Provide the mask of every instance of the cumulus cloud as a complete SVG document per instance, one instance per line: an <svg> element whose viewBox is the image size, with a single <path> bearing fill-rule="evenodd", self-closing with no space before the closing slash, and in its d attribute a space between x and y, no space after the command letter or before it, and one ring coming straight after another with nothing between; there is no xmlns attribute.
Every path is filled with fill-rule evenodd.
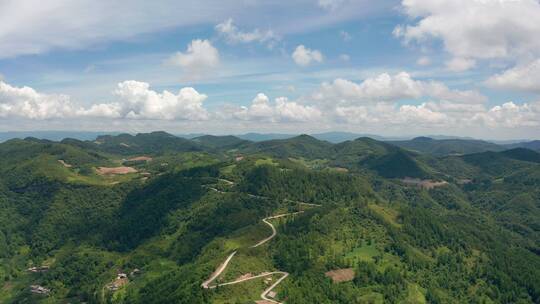
<svg viewBox="0 0 540 304"><path fill-rule="evenodd" d="M215 29L230 43L249 43L253 42L266 43L270 46L273 46L280 38L271 30L262 31L257 28L250 32L246 32L239 29L234 23L233 19L231 17L225 21L216 25Z"/></svg>
<svg viewBox="0 0 540 304"><path fill-rule="evenodd" d="M415 20L413 24L401 25L395 28L394 35L403 39L406 43L415 42L422 44L426 43L433 39L442 41L445 48L454 58L448 65L456 70L463 70L474 67L474 59L508 58L513 59L521 55L540 54L540 28L537 23L540 18L540 3L536 0L441 0L437 1L429 0L403 0L402 5L404 13Z"/></svg>
<svg viewBox="0 0 540 304"><path fill-rule="evenodd" d="M434 111L424 104L416 106L417 105L404 105L400 106L397 115L397 122L404 124L412 123L433 124L442 124L446 123L448 119L446 114L441 112Z"/></svg>
<svg viewBox="0 0 540 304"><path fill-rule="evenodd" d="M404 99L417 99L423 97L431 97L436 99L452 101L452 102L469 104L474 103L482 103L486 101L486 97L476 91L468 90L463 91L450 89L443 83L432 81L421 81L413 79L410 74L404 72L393 75L384 73L374 77L365 79L362 83L357 83L344 79L337 78L331 83L323 83L321 86L311 97L315 100L321 102L329 101L334 102L358 104L358 103L391 102Z"/></svg>
<svg viewBox="0 0 540 304"><path fill-rule="evenodd" d="M0 117L7 118L18 117L32 119L74 118L79 117L142 119L173 120L205 120L209 117L207 111L203 108L203 103L207 96L199 93L193 88L183 88L176 94L166 91L160 93L150 90L148 83L133 81L125 81L119 84L114 93L116 100L109 103L100 103L85 107L74 104L69 96L65 95L40 93L29 87L15 87L0 81Z"/></svg>
<svg viewBox="0 0 540 304"><path fill-rule="evenodd" d="M505 89L521 91L527 91L536 93L540 93L540 59L539 59L530 63L518 66L491 77L486 82L487 86L499 89Z"/></svg>
<svg viewBox="0 0 540 304"><path fill-rule="evenodd" d="M323 60L323 56L321 52L317 50L312 50L308 48L307 48L303 45L299 45L295 50L292 55L292 57L296 64L302 66L307 66L314 62L321 63Z"/></svg>
<svg viewBox="0 0 540 304"><path fill-rule="evenodd" d="M336 118L346 123L351 123L361 125L382 124L386 126L441 126L450 124L451 118L446 113L433 110L425 104L415 105L402 105L383 103L366 106L338 106L335 112Z"/></svg>
<svg viewBox="0 0 540 304"><path fill-rule="evenodd" d="M220 57L218 49L214 47L210 41L206 40L196 39L189 44L185 52L178 52L168 59L168 63L181 67L188 73L192 73L196 75L206 72L219 65L220 61Z"/></svg>
<svg viewBox="0 0 540 304"><path fill-rule="evenodd" d="M233 114L236 119L247 120L277 122L306 122L321 118L322 114L321 111L314 107L302 105L294 101L290 101L285 97L276 98L274 104L271 104L269 99L265 94L259 93L253 100L250 106L243 106L236 110Z"/></svg>
<svg viewBox="0 0 540 304"><path fill-rule="evenodd" d="M69 96L65 95L52 95L40 93L29 87L14 87L0 80L0 117L18 117L32 119L46 119L67 117L72 115L74 110Z"/></svg>
<svg viewBox="0 0 540 304"><path fill-rule="evenodd" d="M516 104L513 102L508 102L501 105L495 106L488 111L474 115L473 120L482 122L486 125L492 127L509 127L511 128L524 126L529 127L540 127L540 102L527 103L520 105Z"/></svg>
<svg viewBox="0 0 540 304"><path fill-rule="evenodd" d="M208 113L203 107L203 103L207 96L199 93L194 89L190 87L183 88L176 94L166 91L160 93L150 90L150 86L148 83L135 81L125 81L118 84L117 88L113 93L119 100L114 102L106 104L97 104L85 110L79 110L78 114L84 116L89 116L113 118L144 119L171 120L206 120L208 117Z"/></svg>
<svg viewBox="0 0 540 304"><path fill-rule="evenodd" d="M188 121L200 121L218 123L236 123L240 121L251 124L268 123L299 124L314 125L343 123L362 127L383 126L392 126L398 128L442 128L446 131L450 128L527 128L532 129L540 127L540 102L519 103L509 102L487 108L485 97L475 91L464 91L451 89L441 82L415 80L407 73L403 72L394 75L384 74L357 83L343 79L336 79L333 83L322 84L314 93L292 100L282 96L271 101L265 94L259 93L249 105L224 107L218 111L208 112L203 105L207 96L189 87L180 89L177 93L167 91L157 92L151 89L149 83L134 81L126 81L119 83L110 102L82 106L72 102L69 96L57 94L45 94L28 87L15 87L0 81L0 118L6 118L60 121L64 119L87 119L100 118L118 122L128 121L160 121L165 122Z"/></svg>

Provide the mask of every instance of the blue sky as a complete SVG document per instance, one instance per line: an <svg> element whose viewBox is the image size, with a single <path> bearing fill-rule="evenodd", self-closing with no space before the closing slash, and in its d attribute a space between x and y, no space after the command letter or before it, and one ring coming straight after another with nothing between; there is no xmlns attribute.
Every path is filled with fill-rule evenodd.
<svg viewBox="0 0 540 304"><path fill-rule="evenodd" d="M262 1L258 0L200 1L162 1L152 5L144 1L118 1L113 4L106 2L53 0L45 2L27 1L0 1L0 19L4 25L0 30L0 130L88 130L142 132L160 129L178 133L201 132L218 134L252 132L316 132L337 130L392 135L444 134L499 139L540 137L540 43L537 38L540 33L540 5L537 0L414 0L392 1L338 0Z"/></svg>

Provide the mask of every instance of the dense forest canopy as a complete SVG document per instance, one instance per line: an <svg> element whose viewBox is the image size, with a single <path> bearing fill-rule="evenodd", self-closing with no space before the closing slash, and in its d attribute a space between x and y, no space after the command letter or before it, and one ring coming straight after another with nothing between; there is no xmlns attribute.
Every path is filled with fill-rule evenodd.
<svg viewBox="0 0 540 304"><path fill-rule="evenodd" d="M504 147L478 141L419 138L405 142L385 142L363 138L335 144L304 135L287 139L253 142L230 136L202 136L189 140L161 132L147 134L104 136L88 141L65 139L59 142L31 138L10 140L0 144L0 303L253 303L270 287L267 297L281 303L540 303L540 152L521 146ZM210 283L210 288L201 287L221 265L222 271Z"/></svg>

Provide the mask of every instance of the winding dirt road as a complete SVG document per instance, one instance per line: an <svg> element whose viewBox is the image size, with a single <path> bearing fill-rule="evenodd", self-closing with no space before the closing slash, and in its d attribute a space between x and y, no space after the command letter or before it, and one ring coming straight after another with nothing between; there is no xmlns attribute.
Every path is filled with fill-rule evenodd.
<svg viewBox="0 0 540 304"><path fill-rule="evenodd" d="M227 258L214 272L209 278L200 285L206 289L213 289L217 287L237 284L256 279L276 275L280 275L282 276L269 287L262 292L260 296L262 300L277 304L284 304L268 297L268 294L280 284L283 280L289 276L289 273L280 271L267 272L254 276L220 284L211 285L213 281L223 273L237 252L236 250L227 257ZM249 248L255 248L264 244L276 237L277 231L273 224L268 221L270 220L303 213L303 211L298 212L288 213L268 217L261 220L270 227L273 233L268 237L260 241L256 244Z"/></svg>
<svg viewBox="0 0 540 304"><path fill-rule="evenodd" d="M214 289L221 286L233 285L265 277L277 275L281 275L282 276L260 294L260 298L268 302L278 304L284 304L268 297L268 294L273 290L284 280L289 276L289 273L281 271L265 272L258 275L218 284L211 285L227 268L232 259L236 255L237 251L233 251L226 259L212 274L208 279L204 281L201 285L204 289ZM249 248L256 248L270 241L277 235L277 231L273 224L268 220L276 219L303 213L304 211L276 215L265 218L261 220L270 227L272 231L271 235ZM285 202L291 202L313 207L320 207L323 205L294 201L285 198ZM271 198L250 194L246 194L250 197L261 199L269 199ZM213 187L207 187L211 190L223 194L228 192L221 191ZM234 182L223 179L219 179L217 180L222 181L229 185L234 185Z"/></svg>

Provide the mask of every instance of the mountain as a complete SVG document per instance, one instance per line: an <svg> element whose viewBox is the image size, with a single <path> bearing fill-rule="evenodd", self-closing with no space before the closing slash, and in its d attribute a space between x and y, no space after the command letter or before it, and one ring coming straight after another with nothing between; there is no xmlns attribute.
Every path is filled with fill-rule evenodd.
<svg viewBox="0 0 540 304"><path fill-rule="evenodd" d="M169 152L177 152L200 151L202 150L199 144L187 139L178 137L168 133L160 131L162 132L142 133L136 134L135 136L128 134L121 134L114 136L109 135L99 136L93 142L98 150L110 153L116 153L124 155L145 154L161 154Z"/></svg>
<svg viewBox="0 0 540 304"><path fill-rule="evenodd" d="M529 149L523 148L514 148L516 149L512 149L501 152L501 154L508 158L524 161L539 163L540 163L540 153L537 152Z"/></svg>
<svg viewBox="0 0 540 304"><path fill-rule="evenodd" d="M534 140L536 141L524 142L517 143L506 145L504 146L510 149L513 148L523 148L540 151L540 140Z"/></svg>
<svg viewBox="0 0 540 304"><path fill-rule="evenodd" d="M258 142L247 145L242 151L246 153L261 153L280 158L289 158L289 157L314 159L319 158L326 158L331 154L332 148L332 144L328 142L318 140L315 138L308 135L302 135L286 139L280 139Z"/></svg>
<svg viewBox="0 0 540 304"><path fill-rule="evenodd" d="M196 137L191 140L206 147L216 149L230 149L235 148L242 145L246 145L250 143L250 141L241 139L235 136L221 136L206 135L202 136Z"/></svg>
<svg viewBox="0 0 540 304"><path fill-rule="evenodd" d="M411 140L403 141L389 141L391 144L413 151L439 156L458 154L468 154L489 151L501 151L505 149L504 147L491 143L485 141L477 140L453 139L443 139L439 140L428 137L418 137Z"/></svg>
<svg viewBox="0 0 540 304"><path fill-rule="evenodd" d="M97 142L65 139L61 142L32 138L10 140L0 144L0 277L4 282L0 290L0 303L252 303L262 300L260 295L287 303L539 303L540 297L540 166L537 152L520 148L498 152L488 151L473 154L437 156L415 152L370 138L360 138L334 144L306 135L285 139L256 142L246 142L232 136L203 136L192 141L161 132L147 134L107 136L99 137ZM151 160L129 164L123 159L134 153L152 156ZM98 167L132 169L108 174L98 174ZM415 177L409 184L402 177Z"/></svg>
<svg viewBox="0 0 540 304"><path fill-rule="evenodd" d="M341 143L334 146L335 153L333 156L333 163L340 167L356 170L367 169L375 171L380 175L389 178L418 177L426 177L430 176L426 165L419 162L416 154L405 150L393 145L366 137L362 137L354 140Z"/></svg>

